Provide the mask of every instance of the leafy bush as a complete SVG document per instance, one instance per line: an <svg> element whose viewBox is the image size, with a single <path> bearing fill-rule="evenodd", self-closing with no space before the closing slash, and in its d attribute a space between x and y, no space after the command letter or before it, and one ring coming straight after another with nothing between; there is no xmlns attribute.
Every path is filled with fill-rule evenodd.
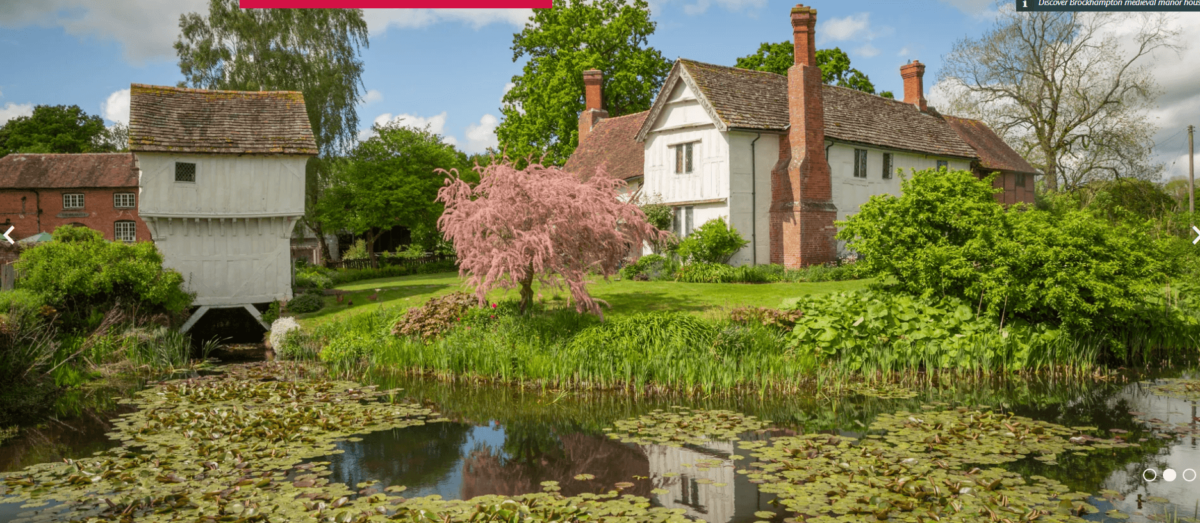
<svg viewBox="0 0 1200 523"><path fill-rule="evenodd" d="M1075 332L1113 329L1132 319L1150 291L1156 291L1173 272L1160 241L1154 240L1143 226L1126 223L1111 224L1082 209L1052 213L1015 206L1007 210L994 200L990 177L981 181L968 172L925 170L902 182L903 196L874 196L842 225L838 238L849 241L849 247L864 256L863 267L870 275L894 278L899 289L921 297L948 296L976 304L994 318L1017 318L1063 325Z"/></svg>
<svg viewBox="0 0 1200 523"><path fill-rule="evenodd" d="M183 277L176 271L163 268L163 257L151 241L131 244L105 241L99 232L79 227L61 226L52 233L56 240L32 247L23 252L16 266L22 275L19 286L37 295L48 305L60 311L65 325L72 327L86 326L88 319L118 306L137 309L140 313L151 313L155 311L180 312L191 304L192 296L183 290Z"/></svg>
<svg viewBox="0 0 1200 523"><path fill-rule="evenodd" d="M273 301L268 307L267 311L261 314L262 320L269 325L274 323L281 315L281 309L279 301Z"/></svg>
<svg viewBox="0 0 1200 523"><path fill-rule="evenodd" d="M398 336L413 336L428 340L439 336L462 320L464 315L470 310L478 305L478 298L462 292L455 292L441 297L432 298L420 307L410 308L402 319L392 327L392 334Z"/></svg>
<svg viewBox="0 0 1200 523"><path fill-rule="evenodd" d="M679 266L677 262L669 258L655 254L643 256L636 261L622 268L620 274L623 279L631 280L650 281L669 280L674 279Z"/></svg>
<svg viewBox="0 0 1200 523"><path fill-rule="evenodd" d="M324 304L324 299L321 294L311 293L306 293L295 297L287 303L287 308L290 312L301 313L306 313L315 312L323 308Z"/></svg>
<svg viewBox="0 0 1200 523"><path fill-rule="evenodd" d="M676 249L677 254L687 262L712 263L725 264L739 250L748 245L749 241L743 239L736 229L728 226L723 217L707 221L681 241Z"/></svg>
<svg viewBox="0 0 1200 523"><path fill-rule="evenodd" d="M369 255L365 239L357 239L341 256L343 260L354 260L367 259Z"/></svg>
<svg viewBox="0 0 1200 523"><path fill-rule="evenodd" d="M1005 325L1002 331L993 319L977 315L966 302L953 298L915 298L904 294L868 291L809 296L786 300L785 308L803 312L788 339L789 347L803 360L812 365L830 362L854 371L945 368L964 369L1022 369L1055 363L1061 359L1086 357L1071 351L1054 352L1063 336L1060 331L1044 328L1033 328L1022 322Z"/></svg>
<svg viewBox="0 0 1200 523"><path fill-rule="evenodd" d="M731 311L730 319L735 323L743 325L755 324L791 331L795 325L804 315L804 311L797 309L784 310L761 307L738 307Z"/></svg>
<svg viewBox="0 0 1200 523"><path fill-rule="evenodd" d="M329 275L332 271L323 267L313 266L308 266L296 272L295 279L295 283L296 287L313 288L324 290L333 287L333 280Z"/></svg>

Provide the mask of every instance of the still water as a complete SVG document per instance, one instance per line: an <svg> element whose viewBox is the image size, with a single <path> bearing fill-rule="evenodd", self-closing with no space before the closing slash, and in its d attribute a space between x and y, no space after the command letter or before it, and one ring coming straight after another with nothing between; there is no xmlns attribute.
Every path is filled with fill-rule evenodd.
<svg viewBox="0 0 1200 523"><path fill-rule="evenodd" d="M1013 380L999 384L945 385L906 399L883 399L861 396L839 398L731 396L703 398L639 398L602 394L570 394L473 385L449 385L408 378L376 377L381 389L399 388L406 399L431 405L453 421L364 434L361 439L339 443L338 452L317 460L329 462L330 480L352 485L371 480L408 487L405 497L436 495L453 500L489 494L515 495L541 491L543 481L557 481L564 495L609 491L619 482L633 483L623 493L648 497L655 505L681 509L691 518L709 523L748 523L764 518L754 512L779 510L745 475L735 473L754 460L734 461L735 445L726 441L676 447L625 443L609 438L604 429L619 420L678 405L698 409L727 409L771 420L775 429L742 435L743 440L767 439L775 435L824 432L861 437L878 414L901 411L918 412L930 405L988 407L1069 427L1094 427L1101 438L1118 437L1139 446L1062 457L1052 466L1029 458L1006 465L1025 476L1042 475L1092 495L1090 503L1101 510L1086 517L1096 521L1117 521L1104 514L1114 509L1131 516L1127 521L1192 521L1200 515L1200 480L1186 470L1200 471L1196 404L1153 394L1147 378L1080 383ZM110 430L106 420L116 413L87 411L71 419L52 421L0 446L0 471L18 470L33 463L84 456L116 444L103 435ZM0 523L30 516L29 509L0 504ZM1147 481L1143 474L1148 468L1157 471L1157 481ZM1176 480L1168 482L1162 477L1167 468L1176 471Z"/></svg>

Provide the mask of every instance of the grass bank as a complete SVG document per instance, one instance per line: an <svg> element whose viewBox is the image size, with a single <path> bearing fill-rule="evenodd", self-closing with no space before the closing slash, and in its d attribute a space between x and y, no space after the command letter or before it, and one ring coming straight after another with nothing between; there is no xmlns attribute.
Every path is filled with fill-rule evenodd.
<svg viewBox="0 0 1200 523"><path fill-rule="evenodd" d="M737 307L777 307L785 298L863 289L873 280L860 280L804 283L738 284L683 283L670 281L598 280L588 288L593 297L609 302L610 308L605 309L606 316L613 318L642 312L675 311L697 314ZM401 309L421 304L431 298L465 290L456 272L374 279L341 285L334 288L347 293L340 304L334 296L325 297L325 307L314 313L295 315L302 326L310 328L330 322L343 321L353 316L382 309ZM541 294L547 306L565 306L569 294L561 291L544 290L535 284L535 292ZM517 296L515 291L495 291L488 296L494 302ZM379 289L376 302L367 299Z"/></svg>

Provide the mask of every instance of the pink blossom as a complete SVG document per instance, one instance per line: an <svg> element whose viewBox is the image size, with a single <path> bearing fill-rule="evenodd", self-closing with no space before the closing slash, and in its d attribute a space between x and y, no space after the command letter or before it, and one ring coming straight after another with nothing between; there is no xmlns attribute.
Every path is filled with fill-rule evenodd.
<svg viewBox="0 0 1200 523"><path fill-rule="evenodd" d="M521 293L520 309L524 312L533 299L532 283L535 276L543 286L569 289L579 312L589 312L602 316L600 301L591 297L586 290L588 273L596 273L606 277L616 273L618 265L632 249L665 235L646 222L645 216L637 206L618 199L619 191L627 182L608 176L603 167L585 180L555 167L533 163L523 170L517 170L506 159L476 170L480 172L480 182L473 188L453 173L439 193L437 200L445 204L445 211L438 222L439 228L455 248L461 273L474 288L481 304L486 303L485 295L494 288L519 288Z"/></svg>

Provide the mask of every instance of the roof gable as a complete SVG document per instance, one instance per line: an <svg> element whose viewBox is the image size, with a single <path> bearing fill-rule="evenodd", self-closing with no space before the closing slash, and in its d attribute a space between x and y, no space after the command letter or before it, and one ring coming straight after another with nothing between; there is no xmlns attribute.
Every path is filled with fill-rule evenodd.
<svg viewBox="0 0 1200 523"><path fill-rule="evenodd" d="M978 120L946 116L946 120L952 129L977 152L979 165L983 170L994 170L1037 175L1038 171L984 123Z"/></svg>
<svg viewBox="0 0 1200 523"><path fill-rule="evenodd" d="M193 89L132 84L130 102L129 143L132 152L171 152L213 154L261 154L314 155L318 153L302 94L294 91L226 91Z"/></svg>
<svg viewBox="0 0 1200 523"><path fill-rule="evenodd" d="M12 189L93 188L136 188L138 184L138 173L133 153L43 154L16 154L0 157L0 187Z"/></svg>

